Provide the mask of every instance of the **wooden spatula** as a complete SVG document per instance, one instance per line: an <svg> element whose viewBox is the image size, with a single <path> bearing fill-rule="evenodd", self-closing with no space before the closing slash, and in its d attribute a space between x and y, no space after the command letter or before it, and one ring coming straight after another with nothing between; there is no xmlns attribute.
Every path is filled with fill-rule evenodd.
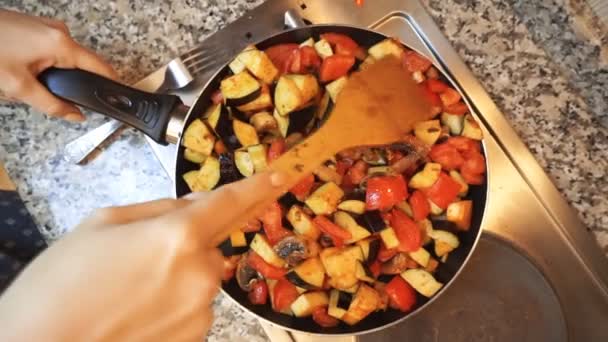
<svg viewBox="0 0 608 342"><path fill-rule="evenodd" d="M274 200L296 184L305 175L310 173L325 161L344 149L360 146L384 145L398 141L411 131L416 123L433 117L431 107L419 87L412 79L412 75L403 68L397 58L388 57L378 61L362 71L353 73L338 97L337 102L327 121L311 136L284 154L270 165L270 169L284 172L288 177L288 183L281 189L270 189L249 217L243 219L241 224L235 223L234 228L240 227L266 207ZM218 243L227 238L230 232L218 238Z"/></svg>

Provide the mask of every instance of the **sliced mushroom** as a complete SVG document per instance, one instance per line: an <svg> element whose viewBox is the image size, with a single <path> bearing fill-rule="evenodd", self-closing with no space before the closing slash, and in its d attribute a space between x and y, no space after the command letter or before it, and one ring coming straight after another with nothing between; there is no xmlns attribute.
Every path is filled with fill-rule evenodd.
<svg viewBox="0 0 608 342"><path fill-rule="evenodd" d="M303 237L294 235L286 237L277 243L273 248L277 255L283 259L291 266L295 266L297 265L309 257L310 253L309 254L308 240Z"/></svg>
<svg viewBox="0 0 608 342"><path fill-rule="evenodd" d="M235 276L238 284L241 289L247 292L249 292L254 281L260 278L260 277L256 270L251 267L248 263L248 254L245 254L240 260L237 265L236 272Z"/></svg>
<svg viewBox="0 0 608 342"><path fill-rule="evenodd" d="M384 149L378 148L368 148L364 150L363 149L362 160L366 162L367 164L376 166L381 165L386 165L387 163L386 153Z"/></svg>
<svg viewBox="0 0 608 342"><path fill-rule="evenodd" d="M403 153L404 157L391 164L391 167L395 173L403 173L409 171L415 171L418 165L425 160L430 150L428 146L416 137L408 135L401 142L390 145L390 149Z"/></svg>
<svg viewBox="0 0 608 342"><path fill-rule="evenodd" d="M398 253L391 259L382 265L381 269L381 273L390 275L399 274L404 271L408 268L408 262L409 256L405 253Z"/></svg>

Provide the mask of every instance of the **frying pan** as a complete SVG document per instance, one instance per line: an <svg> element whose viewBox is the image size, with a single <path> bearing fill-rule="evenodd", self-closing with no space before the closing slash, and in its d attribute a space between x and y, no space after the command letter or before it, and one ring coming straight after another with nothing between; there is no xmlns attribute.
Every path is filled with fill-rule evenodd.
<svg viewBox="0 0 608 342"><path fill-rule="evenodd" d="M186 161L183 156L185 148L181 146L181 133L193 120L201 116L211 104L211 95L219 87L220 81L231 73L227 63L207 83L191 108L184 106L177 96L145 93L81 70L49 69L40 75L41 81L57 96L82 106L122 121L140 130L161 144L175 143L179 146L176 156L175 193L177 198L191 192L182 177L187 171L198 169L198 165ZM310 318L296 318L274 312L269 305L257 306L250 303L245 292L241 290L235 280L223 284L223 291L242 307L260 318L286 329L301 332L324 335L352 335L372 332L398 323L414 315L442 295L457 276L468 260L480 235L483 215L486 204L487 188L485 184L480 186L471 186L467 198L474 201L474 206L470 231L459 234L460 247L450 253L450 257L438 269L435 275L437 280L446 284L431 300L419 295L416 306L412 312L404 313L394 310L373 313L356 325L350 326L342 323L334 328L322 328ZM342 25L312 25L281 32L260 41L255 45L262 50L277 44L300 42L312 37L319 39L320 34L330 32L342 33L351 37L362 46L369 47L388 37L367 29ZM434 222L436 229L446 222ZM444 74L444 81L453 84Z"/></svg>

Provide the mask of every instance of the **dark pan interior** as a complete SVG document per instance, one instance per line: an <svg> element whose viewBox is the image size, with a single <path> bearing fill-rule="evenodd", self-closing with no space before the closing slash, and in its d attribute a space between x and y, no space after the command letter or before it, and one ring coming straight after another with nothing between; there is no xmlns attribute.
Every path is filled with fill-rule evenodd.
<svg viewBox="0 0 608 342"><path fill-rule="evenodd" d="M370 315L364 320L353 326L349 326L343 323L333 328L323 328L318 325L310 318L296 318L274 312L269 305L259 306L251 305L247 298L247 294L237 286L235 279L223 285L223 290L247 310L280 326L290 329L319 334L355 334L377 329L403 319L426 304L430 300L419 295L416 310L406 314L390 309L385 312L377 312ZM446 263L440 265L435 276L437 280L445 284L450 282L463 265L465 260L471 252L474 244L479 234L483 213L485 207L487 189L485 184L481 186L471 186L467 199L474 200L474 210L471 228L467 233L459 233L461 246L451 253ZM262 41L255 45L261 50L276 44L300 42L312 36L318 40L320 33L333 32L343 33L350 36L362 46L368 47L386 38L384 35L364 29L345 26L325 25L317 25L283 32ZM220 80L230 74L230 70L226 64L210 82L203 91L193 107L186 121L185 128L191 122L202 115L211 103L210 96L219 86ZM183 158L184 149L180 144L176 164L176 195L179 197L191 192L182 178L183 173L199 168L196 164L190 163ZM441 223L437 221L437 227L441 228ZM436 296L441 295L442 289ZM449 82L445 77L444 81Z"/></svg>

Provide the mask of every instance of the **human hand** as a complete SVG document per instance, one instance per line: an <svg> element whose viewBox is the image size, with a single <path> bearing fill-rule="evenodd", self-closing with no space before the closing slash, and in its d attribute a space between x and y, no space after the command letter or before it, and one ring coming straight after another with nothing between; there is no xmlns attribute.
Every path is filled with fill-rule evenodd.
<svg viewBox="0 0 608 342"><path fill-rule="evenodd" d="M211 242L219 234L232 228L230 224L253 207L264 192L283 183L280 174L263 173L239 182L230 184L209 193L198 193L191 197L175 200L167 199L122 207L102 209L83 221L76 229L51 246L31 263L0 298L0 341L202 341L212 322L211 303L218 290L223 266L223 257Z"/></svg>
<svg viewBox="0 0 608 342"><path fill-rule="evenodd" d="M89 71L109 78L116 79L117 75L110 65L105 62L96 54L81 46L71 38L68 28L62 22L47 18L30 16L15 12L0 9L0 75L0 92L12 98L25 102L39 111L71 121L83 121L84 117L78 108L53 96L36 78L39 73L52 66L60 68L77 68Z"/></svg>

